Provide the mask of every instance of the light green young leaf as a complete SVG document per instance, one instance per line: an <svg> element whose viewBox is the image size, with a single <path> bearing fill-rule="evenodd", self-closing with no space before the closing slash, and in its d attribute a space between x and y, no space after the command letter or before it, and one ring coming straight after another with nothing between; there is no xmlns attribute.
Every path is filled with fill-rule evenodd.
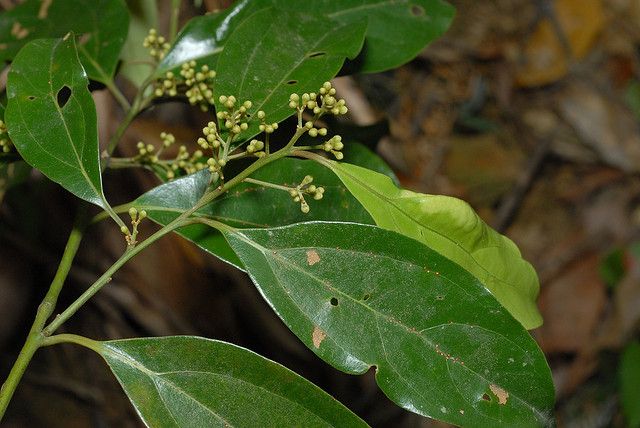
<svg viewBox="0 0 640 428"><path fill-rule="evenodd" d="M140 338L97 343L91 347L104 358L122 386L146 426L159 428L208 427L284 427L288 426L327 427L333 426L366 427L366 423L337 401L313 384L286 368L246 349L228 343L197 337L176 336L159 338Z"/></svg>
<svg viewBox="0 0 640 428"><path fill-rule="evenodd" d="M461 266L481 281L504 307L527 329L539 327L543 321L536 305L539 288L538 278L532 266L522 258L519 250L511 240L490 228L473 210L466 202L453 197L421 194L398 188L389 177L370 170L349 164L335 162L324 159L322 163L336 173L347 187L372 216L378 226L403 234L424 243Z"/></svg>
<svg viewBox="0 0 640 428"><path fill-rule="evenodd" d="M23 159L48 177L79 197L104 208L109 207L103 195L98 152L97 121L95 106L88 88L88 79L78 57L73 36L69 35L63 39L40 39L28 43L15 58L7 82L8 104L4 115L10 137Z"/></svg>
<svg viewBox="0 0 640 428"><path fill-rule="evenodd" d="M40 38L49 38L62 37L71 31L80 36L78 47L81 62L90 78L104 83L111 80L115 71L120 52L127 36L129 17L124 0L65 0L61 1L27 0L11 10L0 14L0 63L13 59L24 45L30 41Z"/></svg>
<svg viewBox="0 0 640 428"><path fill-rule="evenodd" d="M478 280L458 265L422 243L397 233L376 227L351 223L326 223L318 222L292 225L279 228L238 230L219 226L263 296L287 325L309 348L334 367L349 373L360 374L375 366L377 383L388 397L405 409L461 426L506 427L544 426L552 424L551 415L554 402L554 389L549 368L542 353L527 331L504 309Z"/></svg>

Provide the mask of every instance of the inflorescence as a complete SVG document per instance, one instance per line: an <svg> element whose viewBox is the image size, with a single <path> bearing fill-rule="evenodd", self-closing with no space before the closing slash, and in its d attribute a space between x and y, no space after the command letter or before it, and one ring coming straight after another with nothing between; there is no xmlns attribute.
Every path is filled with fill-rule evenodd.
<svg viewBox="0 0 640 428"><path fill-rule="evenodd" d="M270 154L269 140L278 127L278 122L268 122L266 113L261 110L250 112L255 107L250 99L241 102L232 95L220 95L217 99L216 120L208 122L197 141L199 148L191 153L184 144L180 146L174 158L161 160L162 152L176 143L175 137L168 133L161 133L162 146L158 149L152 144L138 143L138 153L132 160L164 175L169 180L207 168L212 174L211 181L224 180L223 170L230 160L248 157L261 158ZM326 128L315 124L324 115L342 116L348 112L345 100L336 98L336 91L329 82L325 82L317 93L290 94L288 106L296 111L298 121L296 134L289 143L292 150L320 150L331 154L338 160L343 159L343 144L341 136L335 135L316 145L296 146L295 141L305 133L313 138L326 137L328 132ZM205 65L198 67L195 61L189 61L180 68L179 77L170 71L156 83L154 95L158 97L166 96L173 97L183 93L192 105L198 105L205 111L214 104L213 85L216 74ZM260 185L286 190L304 213L310 212L305 195L317 200L323 199L324 187L313 185L313 177L307 175L297 187L290 187L251 180ZM263 135L263 139L256 137L238 145L236 141L253 123ZM145 43L157 50L163 39L151 32Z"/></svg>

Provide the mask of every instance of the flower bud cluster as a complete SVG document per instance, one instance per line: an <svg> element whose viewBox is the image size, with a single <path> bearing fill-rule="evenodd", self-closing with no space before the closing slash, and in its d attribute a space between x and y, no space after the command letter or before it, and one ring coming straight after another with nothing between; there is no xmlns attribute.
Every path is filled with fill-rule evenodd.
<svg viewBox="0 0 640 428"><path fill-rule="evenodd" d="M157 97L167 96L174 97L183 92L191 105L198 105L202 111L207 111L211 105L214 105L214 99L213 88L216 72L212 70L205 64L197 68L197 63L193 60L182 64L179 76L177 76L171 71L166 72L164 78L158 80L153 94Z"/></svg>
<svg viewBox="0 0 640 428"><path fill-rule="evenodd" d="M278 128L278 124L277 122L271 123L267 123L266 120L266 113L261 110L257 112L257 116L258 118L261 122L259 126L259 130L266 133L267 134L271 134L277 130Z"/></svg>
<svg viewBox="0 0 640 428"><path fill-rule="evenodd" d="M148 34L143 41L143 46L149 49L149 53L151 57L158 61L162 60L168 51L170 47L170 45L163 36L157 34L157 29L151 28Z"/></svg>
<svg viewBox="0 0 640 428"><path fill-rule="evenodd" d="M306 109L312 112L316 117L320 117L325 114L342 115L346 114L348 111L345 100L335 98L336 91L328 81L323 84L318 93L313 92L300 95L295 93L290 95L289 103L289 107L297 110L301 112Z"/></svg>
<svg viewBox="0 0 640 428"><path fill-rule="evenodd" d="M318 200L322 199L325 191L323 187L312 185L313 177L307 174L296 188L292 188L289 193L295 203L300 203L300 208L303 213L307 214L310 210L309 206L304 197L305 194L312 196L314 200Z"/></svg>
<svg viewBox="0 0 640 428"><path fill-rule="evenodd" d="M161 153L175 144L176 140L173 134L163 132L159 135L162 141L162 147L157 150L155 146L151 144L146 144L141 141L137 143L138 154L132 159L143 165L147 165L152 169L158 171L162 171L169 181L178 176L189 174L199 171L207 167L203 159L204 154L201 150L197 150L192 153L189 152L186 146L181 145L174 159L160 159Z"/></svg>
<svg viewBox="0 0 640 428"><path fill-rule="evenodd" d="M14 147L12 141L8 137L7 128L4 122L0 119L0 153L9 153Z"/></svg>
<svg viewBox="0 0 640 428"><path fill-rule="evenodd" d="M134 230L130 231L125 225L121 226L121 232L125 235L125 239L127 243L127 245L132 247L136 245L137 241L138 227L142 220L147 217L147 211L143 210L138 211L135 207L131 207L128 211L128 213L131 219L132 229Z"/></svg>
<svg viewBox="0 0 640 428"><path fill-rule="evenodd" d="M219 103L225 110L220 109L217 113L217 118L224 123L224 128L231 134L235 136L248 129L248 123L250 116L247 111L254 105L248 100L244 101L236 110L237 99L232 95L228 96L222 95L219 98Z"/></svg>
<svg viewBox="0 0 640 428"><path fill-rule="evenodd" d="M341 151L344 147L344 144L342 142L342 137L339 135L335 135L330 139L320 146L325 152L331 152L337 160L342 160L344 156Z"/></svg>

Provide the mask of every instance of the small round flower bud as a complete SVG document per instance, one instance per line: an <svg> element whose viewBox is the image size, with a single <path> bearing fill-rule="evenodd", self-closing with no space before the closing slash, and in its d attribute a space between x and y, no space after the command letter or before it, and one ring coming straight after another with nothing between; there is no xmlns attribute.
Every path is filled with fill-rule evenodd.
<svg viewBox="0 0 640 428"><path fill-rule="evenodd" d="M136 218L138 213L137 209L133 207L131 207L128 211L128 213L131 218L131 219L135 221Z"/></svg>

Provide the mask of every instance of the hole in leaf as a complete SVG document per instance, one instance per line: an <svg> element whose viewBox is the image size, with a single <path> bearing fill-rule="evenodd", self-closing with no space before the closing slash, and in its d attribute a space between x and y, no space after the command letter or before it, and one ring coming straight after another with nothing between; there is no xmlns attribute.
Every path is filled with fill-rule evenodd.
<svg viewBox="0 0 640 428"><path fill-rule="evenodd" d="M35 100L36 98L35 96L31 95L32 96L28 96L28 100Z"/></svg>
<svg viewBox="0 0 640 428"><path fill-rule="evenodd" d="M286 82L289 85L293 85L298 83L298 81L296 80L290 80Z"/></svg>
<svg viewBox="0 0 640 428"><path fill-rule="evenodd" d="M491 401L491 400L490 396L486 393L485 392L482 396L482 400L487 401Z"/></svg>
<svg viewBox="0 0 640 428"><path fill-rule="evenodd" d="M327 54L326 53L321 51L319 52L314 52L309 54L308 57L309 58L316 58L321 57Z"/></svg>
<svg viewBox="0 0 640 428"><path fill-rule="evenodd" d="M370 294L366 294L363 296L363 300L366 301L370 298Z"/></svg>
<svg viewBox="0 0 640 428"><path fill-rule="evenodd" d="M333 306L338 306L339 303L337 298L334 297L330 299L330 304Z"/></svg>
<svg viewBox="0 0 640 428"><path fill-rule="evenodd" d="M438 295L434 298L436 298L436 300L441 301L445 299L446 298L442 295Z"/></svg>
<svg viewBox="0 0 640 428"><path fill-rule="evenodd" d="M57 103L60 108L64 107L68 101L71 95L71 89L67 86L65 85L58 91L57 96Z"/></svg>
<svg viewBox="0 0 640 428"><path fill-rule="evenodd" d="M412 15L417 16L421 16L425 14L425 11L423 7L419 5L412 5L411 7L411 11Z"/></svg>

